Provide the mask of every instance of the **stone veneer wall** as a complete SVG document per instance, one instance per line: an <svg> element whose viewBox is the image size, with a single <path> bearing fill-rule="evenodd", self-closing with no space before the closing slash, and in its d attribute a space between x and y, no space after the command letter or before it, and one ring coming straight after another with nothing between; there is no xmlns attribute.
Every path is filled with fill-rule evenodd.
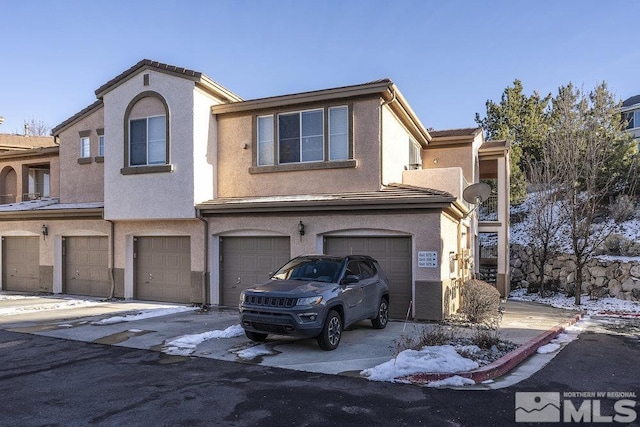
<svg viewBox="0 0 640 427"><path fill-rule="evenodd" d="M622 260L594 258L590 260L583 270L583 280L582 293L586 293L596 297L610 296L625 300L640 301L640 257L633 260ZM510 266L512 288L527 287L531 284L537 282L538 270L532 262L533 252L531 247L512 244ZM575 285L576 266L571 256L567 255L559 255L548 261L544 268L545 280L559 289L565 291Z"/></svg>

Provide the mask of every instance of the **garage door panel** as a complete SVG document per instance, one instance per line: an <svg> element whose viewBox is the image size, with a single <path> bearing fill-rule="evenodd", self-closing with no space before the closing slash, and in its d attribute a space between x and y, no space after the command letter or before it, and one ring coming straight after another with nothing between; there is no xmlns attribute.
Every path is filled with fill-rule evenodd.
<svg viewBox="0 0 640 427"><path fill-rule="evenodd" d="M221 275L221 304L231 306L237 305L240 292L249 287L268 279L268 273L273 272L290 259L289 237L223 237L220 241L221 247L220 251L222 258L220 269Z"/></svg>
<svg viewBox="0 0 640 427"><path fill-rule="evenodd" d="M404 318L412 298L412 270L411 237L371 237L356 236L352 237L325 237L325 253L335 255L363 254L371 256L377 260L388 277L390 284L390 317L398 319Z"/></svg>
<svg viewBox="0 0 640 427"><path fill-rule="evenodd" d="M64 238L64 275L63 292L69 294L103 297L108 297L111 289L108 271L108 238L104 236L70 236Z"/></svg>
<svg viewBox="0 0 640 427"><path fill-rule="evenodd" d="M12 291L31 292L40 292L39 273L39 237L32 237L12 236L10 237L3 237L2 255L3 259L3 289Z"/></svg>
<svg viewBox="0 0 640 427"><path fill-rule="evenodd" d="M136 278L134 294L139 299L183 303L191 303L191 267L190 238L186 236L146 236L136 238Z"/></svg>

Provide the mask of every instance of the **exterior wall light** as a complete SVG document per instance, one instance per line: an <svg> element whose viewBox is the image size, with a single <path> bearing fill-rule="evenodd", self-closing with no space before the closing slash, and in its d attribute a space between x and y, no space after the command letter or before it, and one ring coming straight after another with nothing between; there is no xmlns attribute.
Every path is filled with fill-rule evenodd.
<svg viewBox="0 0 640 427"><path fill-rule="evenodd" d="M41 232L43 236L45 239L48 234L48 228L47 226L43 224L41 230Z"/></svg>
<svg viewBox="0 0 640 427"><path fill-rule="evenodd" d="M301 237L302 236L305 234L305 226L301 220L298 225L298 231Z"/></svg>

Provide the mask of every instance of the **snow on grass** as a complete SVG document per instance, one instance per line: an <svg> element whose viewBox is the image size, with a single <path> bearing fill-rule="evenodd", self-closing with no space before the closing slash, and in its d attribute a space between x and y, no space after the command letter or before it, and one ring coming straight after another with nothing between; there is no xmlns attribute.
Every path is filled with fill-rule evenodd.
<svg viewBox="0 0 640 427"><path fill-rule="evenodd" d="M431 372L434 373L453 373L472 370L478 368L479 364L472 360L462 357L452 345L444 345L442 346L426 346L419 350L405 350L399 353L397 357L377 366L361 371L361 375L373 381L393 381L397 378L419 373Z"/></svg>
<svg viewBox="0 0 640 427"><path fill-rule="evenodd" d="M92 322L93 325L107 325L125 322L129 322L168 315L183 312L196 310L196 307L174 306L169 307L165 306L164 307L140 311L138 313L121 316L115 316Z"/></svg>
<svg viewBox="0 0 640 427"><path fill-rule="evenodd" d="M239 325L234 325L222 330L216 330L204 332L199 334L185 335L166 343L162 351L167 354L172 355L188 356L192 354L198 345L205 341L213 339L230 338L236 337L244 335L244 329Z"/></svg>
<svg viewBox="0 0 640 427"><path fill-rule="evenodd" d="M561 294L553 295L549 297L541 297L536 293L529 294L526 289L517 289L512 291L509 297L511 300L522 301L530 301L552 306L558 308L573 310L580 310L592 315L640 315L640 303L611 297L607 297L596 299L592 299L584 294L581 299L581 306L575 306L575 297L568 297Z"/></svg>
<svg viewBox="0 0 640 427"><path fill-rule="evenodd" d="M19 306L0 308L0 316L7 316L28 313L47 311L61 310L97 306L101 305L102 302L77 299L61 299L51 303L46 303L24 306ZM35 297L1 295L2 299L11 300L32 299Z"/></svg>

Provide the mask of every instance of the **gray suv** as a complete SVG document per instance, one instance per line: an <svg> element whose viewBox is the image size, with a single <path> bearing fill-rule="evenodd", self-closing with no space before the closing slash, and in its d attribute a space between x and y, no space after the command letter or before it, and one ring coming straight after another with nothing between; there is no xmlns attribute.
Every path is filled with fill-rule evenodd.
<svg viewBox="0 0 640 427"><path fill-rule="evenodd" d="M387 278L377 262L369 256L351 255L343 257L323 255L306 255L294 258L278 270L267 282L245 290L240 294L240 321L247 337L256 342L264 341L269 334L287 335L303 337L316 337L320 347L325 350L334 350L339 344L343 329L361 320L370 319L374 328L381 329L386 327L388 320L389 294Z"/></svg>

